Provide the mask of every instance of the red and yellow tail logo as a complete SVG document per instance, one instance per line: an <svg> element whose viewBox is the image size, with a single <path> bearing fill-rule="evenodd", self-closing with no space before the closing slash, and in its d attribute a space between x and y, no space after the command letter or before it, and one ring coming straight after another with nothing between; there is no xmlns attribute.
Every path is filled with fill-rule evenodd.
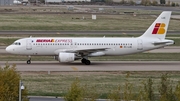
<svg viewBox="0 0 180 101"><path fill-rule="evenodd" d="M167 26L163 23L156 23L156 24L152 33L153 34L164 34L165 32L165 26Z"/></svg>

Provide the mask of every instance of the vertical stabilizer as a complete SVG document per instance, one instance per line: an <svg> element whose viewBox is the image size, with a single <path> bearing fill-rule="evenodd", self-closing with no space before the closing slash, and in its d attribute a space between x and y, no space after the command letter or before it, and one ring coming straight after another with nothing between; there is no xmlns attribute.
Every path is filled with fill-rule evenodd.
<svg viewBox="0 0 180 101"><path fill-rule="evenodd" d="M159 16L152 24L141 37L148 37L149 39L149 37L153 38L154 36L154 38L165 39L169 23L171 15L171 11L163 11Z"/></svg>

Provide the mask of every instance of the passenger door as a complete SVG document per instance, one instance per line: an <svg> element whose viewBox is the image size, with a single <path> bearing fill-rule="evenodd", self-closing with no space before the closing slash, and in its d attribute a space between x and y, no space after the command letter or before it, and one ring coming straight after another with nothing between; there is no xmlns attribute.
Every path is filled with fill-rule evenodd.
<svg viewBox="0 0 180 101"><path fill-rule="evenodd" d="M137 42L137 50L143 50L143 41L140 39L138 39Z"/></svg>
<svg viewBox="0 0 180 101"><path fill-rule="evenodd" d="M32 50L32 40L31 39L27 39L26 42L26 50Z"/></svg>

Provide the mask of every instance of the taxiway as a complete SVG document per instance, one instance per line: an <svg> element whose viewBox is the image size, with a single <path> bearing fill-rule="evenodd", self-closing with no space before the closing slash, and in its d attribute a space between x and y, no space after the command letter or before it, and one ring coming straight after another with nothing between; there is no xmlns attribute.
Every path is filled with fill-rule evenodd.
<svg viewBox="0 0 180 101"><path fill-rule="evenodd" d="M13 65L11 64L16 64L17 71L23 72L24 71L45 71L49 72L53 71L60 72L70 72L77 71L90 72L103 71L107 72L112 71L180 71L180 61L92 61L92 64L90 65L85 65L83 64L78 61L71 63L60 63L57 61L32 61L32 64L26 64L26 61L9 61L8 64ZM3 67L5 65L6 61L0 61L0 66L2 66Z"/></svg>

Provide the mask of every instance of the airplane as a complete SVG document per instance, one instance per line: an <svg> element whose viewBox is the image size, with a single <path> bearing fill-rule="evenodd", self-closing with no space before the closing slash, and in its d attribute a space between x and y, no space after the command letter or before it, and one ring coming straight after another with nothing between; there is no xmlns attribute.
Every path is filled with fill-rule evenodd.
<svg viewBox="0 0 180 101"><path fill-rule="evenodd" d="M159 16L145 32L144 34L138 37L129 38L109 37L97 37L93 38L91 37L87 38L77 37L79 38L67 37L34 37L24 38L17 40L6 48L6 51L13 54L25 55L29 56L28 61L27 59L27 64L31 64L31 56L54 56L55 60L56 60L63 63L73 62L76 60L81 59L81 62L86 65L90 65L91 63L89 59L88 61L88 57L105 56L111 56L126 55L143 52L155 49L174 44L174 41L172 40L165 39L170 19L171 15L171 11L163 11Z"/></svg>
<svg viewBox="0 0 180 101"><path fill-rule="evenodd" d="M16 5L22 4L22 2L18 0L14 0L13 3L14 4L18 4Z"/></svg>

